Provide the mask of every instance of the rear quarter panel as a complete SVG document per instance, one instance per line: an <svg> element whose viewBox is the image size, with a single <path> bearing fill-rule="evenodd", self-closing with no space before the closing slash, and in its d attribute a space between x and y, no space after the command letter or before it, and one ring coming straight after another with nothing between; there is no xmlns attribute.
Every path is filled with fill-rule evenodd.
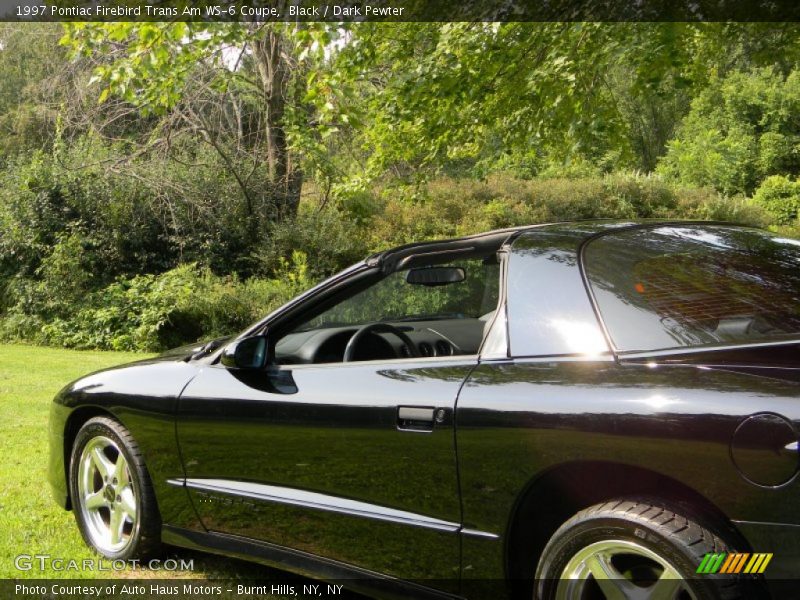
<svg viewBox="0 0 800 600"><path fill-rule="evenodd" d="M465 528L495 533L499 539L464 540L464 573L467 578L495 580L505 577L508 532L519 499L540 476L561 465L577 462L613 463L646 469L678 481L705 497L732 520L800 524L800 499L797 478L781 488L767 489L750 484L738 473L731 459L729 442L736 428L747 415L764 411L782 414L800 426L800 407L797 383L694 366L621 365L612 360L596 361L533 359L480 364L464 385L457 406L457 441ZM578 491L584 482L572 482Z"/></svg>

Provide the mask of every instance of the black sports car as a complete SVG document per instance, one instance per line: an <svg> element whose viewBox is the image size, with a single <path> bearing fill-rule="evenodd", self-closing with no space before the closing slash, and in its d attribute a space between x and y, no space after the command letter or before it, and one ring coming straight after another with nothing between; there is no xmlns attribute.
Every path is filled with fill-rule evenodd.
<svg viewBox="0 0 800 600"><path fill-rule="evenodd" d="M59 504L73 510L86 543L108 558L144 557L157 551L161 542L246 558L325 579L351 579L352 587L397 595L495 598L517 594L544 599L603 598L749 598L800 587L800 496L797 473L800 410L800 242L742 226L692 222L584 222L515 228L452 240L407 245L372 256L313 288L234 338L89 375L69 385L54 399L50 423L50 481Z"/></svg>

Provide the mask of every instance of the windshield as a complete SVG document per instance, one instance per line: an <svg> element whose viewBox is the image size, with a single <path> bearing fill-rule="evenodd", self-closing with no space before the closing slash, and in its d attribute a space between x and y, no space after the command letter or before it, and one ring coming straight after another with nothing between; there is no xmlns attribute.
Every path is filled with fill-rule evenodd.
<svg viewBox="0 0 800 600"><path fill-rule="evenodd" d="M497 306L499 291L499 266L495 260L476 259L451 262L447 266L464 270L464 280L442 285L422 285L407 282L408 270L394 272L368 288L340 302L303 323L295 332L330 327L339 327L386 321L414 321L448 319L477 318L494 310Z"/></svg>

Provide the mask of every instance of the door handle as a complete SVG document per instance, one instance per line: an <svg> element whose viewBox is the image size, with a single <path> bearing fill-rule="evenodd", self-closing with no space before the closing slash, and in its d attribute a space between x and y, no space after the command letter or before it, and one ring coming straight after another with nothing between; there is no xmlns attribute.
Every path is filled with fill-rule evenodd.
<svg viewBox="0 0 800 600"><path fill-rule="evenodd" d="M435 407L417 407L399 406L397 416L397 427L399 430L412 431L433 431L434 420Z"/></svg>

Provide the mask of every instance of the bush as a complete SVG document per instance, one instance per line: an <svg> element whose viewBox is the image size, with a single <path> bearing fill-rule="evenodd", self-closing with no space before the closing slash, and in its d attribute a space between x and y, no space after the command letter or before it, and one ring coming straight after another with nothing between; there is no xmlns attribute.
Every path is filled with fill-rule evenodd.
<svg viewBox="0 0 800 600"><path fill-rule="evenodd" d="M380 249L411 242L463 235L504 227L577 219L618 218L683 218L721 220L760 225L775 221L790 222L800 203L799 183L784 177L768 178L752 202L741 196L728 198L709 188L683 188L657 177L628 172L601 177L522 180L505 174L494 174L484 181L441 178L420 187L385 188L363 193L324 209L304 204L295 218L271 225L254 253L229 259L248 263L258 276L246 277L235 270L220 276L208 266L193 262L165 270L149 265L153 272L133 275L121 274L108 281L98 264L99 255L79 220L51 234L51 246L31 239L29 247L35 247L40 257L27 268L3 279L3 303L0 307L0 339L15 339L69 347L152 351L238 332L309 287L314 282ZM26 239L22 231L14 231L0 243L21 244ZM50 210L56 205L52 197L42 204Z"/></svg>
<svg viewBox="0 0 800 600"><path fill-rule="evenodd" d="M42 260L33 277L24 277L21 273L6 279L3 289L4 320L0 320L0 335L15 339L33 339L37 337L42 324L50 320L71 314L75 306L79 305L91 289L92 279L91 272L83 258L83 240L77 233L57 235L57 242L52 249L51 253Z"/></svg>
<svg viewBox="0 0 800 600"><path fill-rule="evenodd" d="M735 72L724 78L715 80L692 103L691 110L680 127L676 138L668 144L667 152L660 162L658 172L689 186L710 186L725 194L751 194L765 177L778 174L800 175L800 157L796 150L800 137L800 122L795 118L800 110L800 71L793 70L786 78L777 69L766 68L745 72Z"/></svg>
<svg viewBox="0 0 800 600"><path fill-rule="evenodd" d="M72 348L96 348L118 350L156 350L181 340L165 340L164 335L172 315L188 302L192 295L193 266L183 266L158 276L152 275L142 275L127 279L121 279L88 297L85 304L75 304L73 315L54 319L41 328L41 339L46 343Z"/></svg>
<svg viewBox="0 0 800 600"><path fill-rule="evenodd" d="M757 190L753 197L754 203L764 208L773 216L776 223L780 225L785 225L797 220L800 213L800 183L785 176L772 176L767 178Z"/></svg>
<svg viewBox="0 0 800 600"><path fill-rule="evenodd" d="M333 208L320 209L315 206L302 205L296 216L270 225L261 246L253 254L255 261L253 268L259 275L271 277L285 270L285 261L291 261L294 253L299 252L314 259L307 267L310 277L317 279L328 277L346 266L366 257L370 250L367 244L363 226L359 226L355 218L346 212Z"/></svg>
<svg viewBox="0 0 800 600"><path fill-rule="evenodd" d="M279 267L272 278L252 278L242 281L237 276L223 277L216 276L207 270L196 274L192 296L189 303L179 308L172 321L171 334L186 340L212 338L232 334L259 320L310 287L315 282L310 278L307 257L303 252L294 251L290 260L281 259Z"/></svg>
<svg viewBox="0 0 800 600"><path fill-rule="evenodd" d="M503 174L492 175L486 181L438 179L419 190L384 190L380 211L373 215L368 226L368 246L377 249L415 241L475 233L491 229L531 224L580 219L620 218L701 218L705 214L718 214L727 201L712 189L696 189L677 186L655 176L645 176L635 173L620 173L603 177L570 179L565 178L522 180ZM760 215L747 213L744 218L749 222L761 222Z"/></svg>
<svg viewBox="0 0 800 600"><path fill-rule="evenodd" d="M283 260L275 278L240 280L236 276L220 277L193 264L181 266L159 275L148 274L119 279L111 284L82 298L64 298L59 302L19 303L11 308L0 322L0 338L8 340L23 340L78 349L96 348L113 350L156 351L199 340L233 334L260 319L310 286L305 255L295 251L290 262ZM41 294L41 283L29 283Z"/></svg>
<svg viewBox="0 0 800 600"><path fill-rule="evenodd" d="M4 234L0 239L0 274L31 276L51 250L66 235L80 236L86 261L94 264L92 272L108 283L118 275L170 269L170 242L153 204L152 194L126 177L110 177L98 167L75 170L64 167L62 163L106 163L114 156L101 146L86 141L67 152L57 155L39 152L27 157L18 157L0 172L0 218L4 226Z"/></svg>
<svg viewBox="0 0 800 600"><path fill-rule="evenodd" d="M127 144L111 144L86 136L65 147L58 145L55 150L17 157L0 169L0 278L18 275L30 277L60 238L73 233L81 237L85 261L93 263L91 271L102 284L143 273L161 273L185 263L194 262L220 273L238 272L246 276L253 274L251 252L262 244L266 236L265 229L272 214L255 198L246 203L239 187L215 155L203 146L190 149L174 148L182 161L168 161L157 155L138 154ZM269 186L259 184L254 174L252 185L266 195Z"/></svg>

